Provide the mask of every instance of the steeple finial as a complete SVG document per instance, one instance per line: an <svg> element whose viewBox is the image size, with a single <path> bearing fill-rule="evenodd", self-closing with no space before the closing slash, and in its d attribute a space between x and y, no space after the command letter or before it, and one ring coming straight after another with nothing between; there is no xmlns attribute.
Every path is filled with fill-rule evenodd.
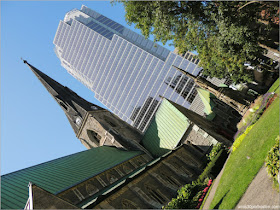
<svg viewBox="0 0 280 210"><path fill-rule="evenodd" d="M194 82L197 78L197 77L185 71L184 70L173 65L174 69L175 68L182 73L188 77L194 80Z"/></svg>
<svg viewBox="0 0 280 210"><path fill-rule="evenodd" d="M185 75L193 79L195 83L203 89L208 91L214 95L219 99L227 104L236 110L242 115L246 112L250 104L244 97L244 95L238 91L235 91L229 88L219 87L218 87L209 81L204 78L200 76L196 77L175 66L172 67L174 67Z"/></svg>

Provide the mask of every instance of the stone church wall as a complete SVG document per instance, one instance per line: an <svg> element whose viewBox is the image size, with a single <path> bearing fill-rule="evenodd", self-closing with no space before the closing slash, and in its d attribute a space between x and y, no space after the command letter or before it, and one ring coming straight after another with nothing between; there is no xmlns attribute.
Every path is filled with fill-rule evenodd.
<svg viewBox="0 0 280 210"><path fill-rule="evenodd" d="M142 209L155 208L160 208L168 203L177 194L177 190L182 186L196 179L202 172L203 163L202 160L196 158L195 155L190 152L192 149L188 145L184 145L157 163L151 166L132 180L127 185L116 191L111 193L111 195L99 203L91 206L91 208L99 209L102 208L110 209L114 208L119 209L127 209L138 208Z"/></svg>

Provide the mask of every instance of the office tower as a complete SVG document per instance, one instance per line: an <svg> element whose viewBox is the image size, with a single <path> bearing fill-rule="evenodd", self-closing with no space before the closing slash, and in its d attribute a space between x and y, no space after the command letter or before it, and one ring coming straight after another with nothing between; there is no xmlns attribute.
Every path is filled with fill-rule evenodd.
<svg viewBox="0 0 280 210"><path fill-rule="evenodd" d="M188 59L182 57L130 30L108 18L82 5L81 10L75 9L67 13L63 21L60 21L53 43L55 44L55 51L63 67L72 75L79 80L95 93L95 97L106 106L115 114L128 123L141 131L145 131L160 103L159 94L187 108L189 108L197 94L194 82L173 67L176 66L196 76L198 75L201 70L197 65L199 60L193 57Z"/></svg>

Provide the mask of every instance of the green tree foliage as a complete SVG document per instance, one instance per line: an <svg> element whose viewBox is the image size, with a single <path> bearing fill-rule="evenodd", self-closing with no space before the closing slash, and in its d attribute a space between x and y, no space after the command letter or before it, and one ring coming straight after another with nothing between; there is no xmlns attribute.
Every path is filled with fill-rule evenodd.
<svg viewBox="0 0 280 210"><path fill-rule="evenodd" d="M188 51L197 51L200 61L200 65L204 70L203 74L218 78L229 77L236 82L249 81L252 75L252 70L248 70L244 63L249 62L253 65L258 65L257 59L265 50L258 45L264 40L268 40L270 24L260 24L261 19L265 19L269 23L277 14L278 5L273 2L262 2L254 1L252 2L226 1L130 1L121 1L125 7L126 15L126 19L129 24L134 23L136 28L140 28L142 33L146 38L153 33L155 41L159 41L165 44L168 40L173 40L173 45L178 48L180 53ZM261 11L266 11L266 14L261 16Z"/></svg>
<svg viewBox="0 0 280 210"><path fill-rule="evenodd" d="M205 179L205 180L203 183L199 182L193 182L189 184L187 184L180 189L179 188L177 197L172 199L167 205L162 208L167 209L193 209L197 206L199 197L202 195L202 191L207 185L207 181L208 183L209 179Z"/></svg>
<svg viewBox="0 0 280 210"><path fill-rule="evenodd" d="M267 171L270 176L274 179L275 183L277 183L278 176L279 170L279 165L280 167L279 160L279 136L277 136L275 144L271 149L268 154L265 161L266 163Z"/></svg>

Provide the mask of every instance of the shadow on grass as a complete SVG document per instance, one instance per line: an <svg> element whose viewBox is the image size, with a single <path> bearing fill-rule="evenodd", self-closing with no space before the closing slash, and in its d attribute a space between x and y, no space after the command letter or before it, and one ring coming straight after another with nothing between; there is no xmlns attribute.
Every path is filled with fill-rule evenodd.
<svg viewBox="0 0 280 210"><path fill-rule="evenodd" d="M213 209L219 209L219 207L223 201L223 200L226 196L229 191L230 190L228 190L218 203L215 205Z"/></svg>

